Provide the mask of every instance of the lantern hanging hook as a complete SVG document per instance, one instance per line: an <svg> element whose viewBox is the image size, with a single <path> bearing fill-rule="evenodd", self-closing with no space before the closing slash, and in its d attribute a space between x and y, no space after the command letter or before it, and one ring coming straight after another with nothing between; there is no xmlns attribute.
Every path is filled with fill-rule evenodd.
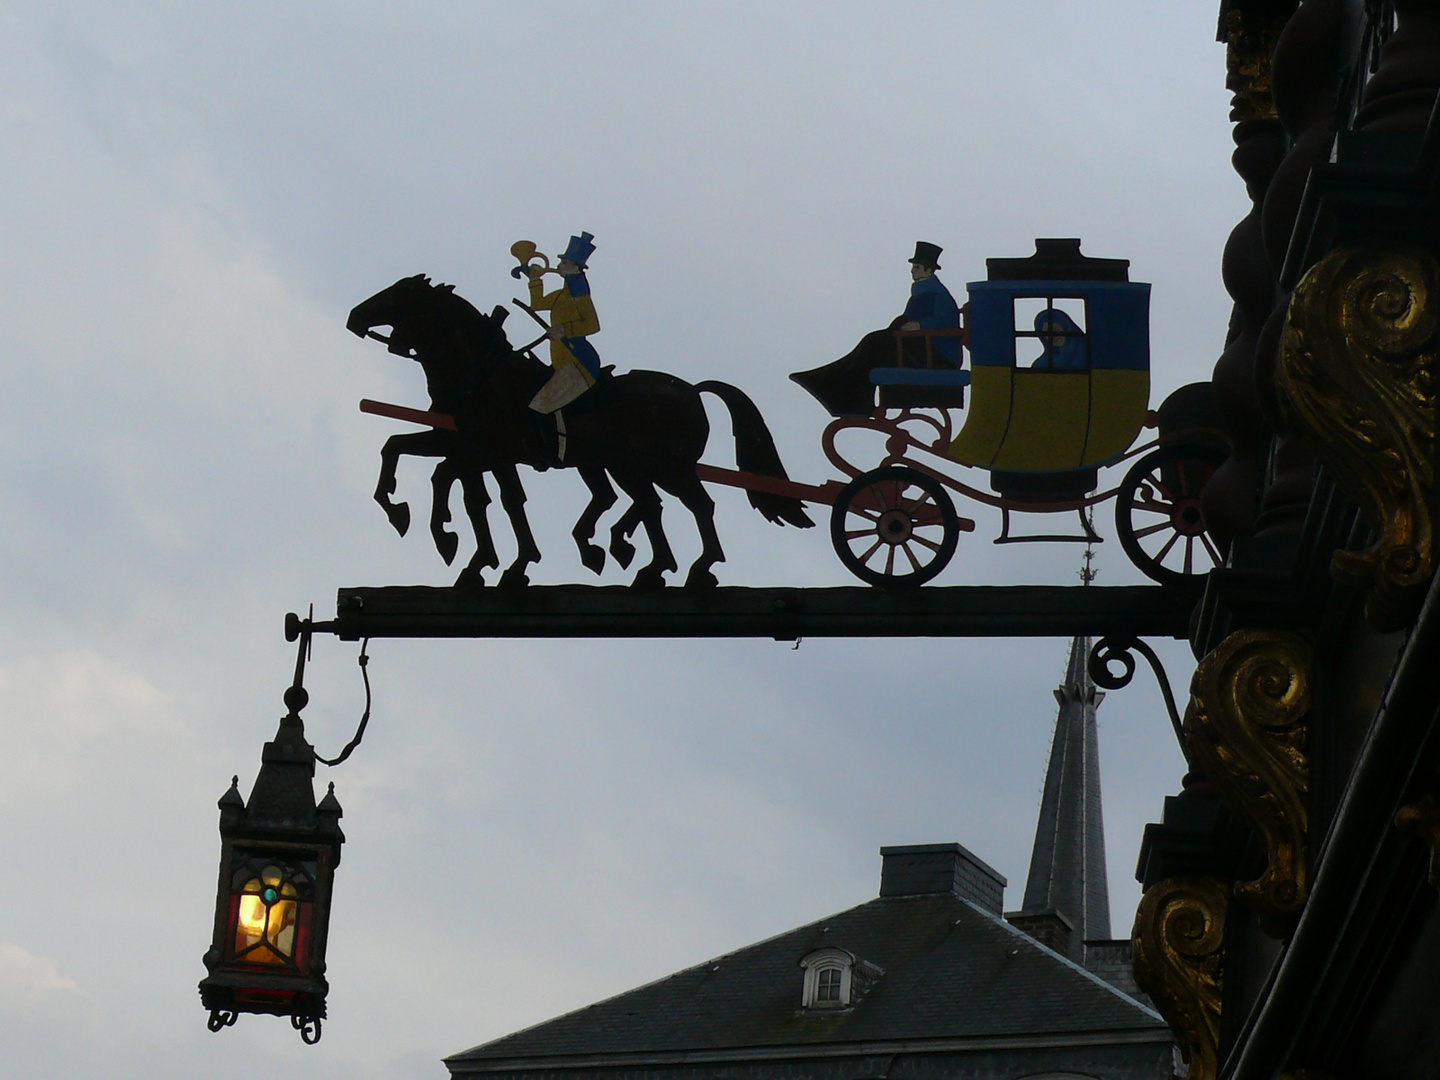
<svg viewBox="0 0 1440 1080"><path fill-rule="evenodd" d="M296 619L299 640L293 684L285 692L283 700L292 715L298 715L308 702L308 693L303 686L305 666L311 650L313 619L313 604L309 616L303 621ZM291 640L296 639L289 632L291 628L287 617L287 637Z"/></svg>
<svg viewBox="0 0 1440 1080"><path fill-rule="evenodd" d="M308 702L309 696L303 685L305 666L311 655L314 624L312 603L307 617L303 619L292 613L286 616L286 640L299 641L293 684L285 691L284 702L293 714L298 715ZM315 753L317 762L333 767L343 763L359 745L367 728L372 709L372 693L368 672L368 637L363 640L357 662L361 671L365 695L365 706L354 736L335 758L327 758Z"/></svg>
<svg viewBox="0 0 1440 1080"><path fill-rule="evenodd" d="M365 693L365 706L355 734L336 758L328 759L316 754L316 760L328 766L337 766L345 761L362 740L371 715L372 697L370 682L368 675L368 637L362 641L362 648L357 660L362 676Z"/></svg>

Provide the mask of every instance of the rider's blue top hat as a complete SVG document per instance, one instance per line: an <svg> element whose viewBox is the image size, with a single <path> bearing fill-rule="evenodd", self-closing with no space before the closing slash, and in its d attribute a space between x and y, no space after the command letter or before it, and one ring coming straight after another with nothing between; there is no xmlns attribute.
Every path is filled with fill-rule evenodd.
<svg viewBox="0 0 1440 1080"><path fill-rule="evenodd" d="M566 249L561 257L573 262L582 268L586 267L588 259L593 252L595 247L592 233L582 231L579 236L572 236Z"/></svg>

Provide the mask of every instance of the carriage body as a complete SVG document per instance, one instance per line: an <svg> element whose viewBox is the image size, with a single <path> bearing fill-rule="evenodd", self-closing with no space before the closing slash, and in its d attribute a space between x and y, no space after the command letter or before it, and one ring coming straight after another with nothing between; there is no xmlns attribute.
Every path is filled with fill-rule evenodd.
<svg viewBox="0 0 1440 1080"><path fill-rule="evenodd" d="M1089 515L1094 505L1114 499L1117 537L1129 558L1150 578L1171 585L1193 584L1220 556L1206 535L1198 494L1228 452L1217 419L1191 399L1208 395L1208 383L1177 391L1156 414L1150 411L1149 283L1129 281L1129 261L1083 256L1079 239L1039 239L1031 257L987 259L987 280L970 282L961 335L971 360L967 370L907 372L903 333L896 334L899 367L871 371L869 380L880 388L880 404L865 417L837 412L822 441L828 458L853 478L833 502L832 540L845 565L865 581L894 588L933 579L953 553L956 533L973 529L975 522L953 512L957 495L1001 510L999 544L1038 541L1100 542ZM840 432L866 430L886 435L886 454L878 466L863 472L846 461L835 445ZM1012 513L1077 512L1079 531L1020 535L1010 532ZM943 400L918 376L928 376L952 395L969 388L968 406L956 432L953 400ZM983 491L941 467L949 463L985 471L991 491ZM1129 467L1116 486L1100 491L1100 469L1124 463ZM1145 427L1159 427L1158 440L1136 445ZM912 395L906 400L886 399L898 386Z"/></svg>
<svg viewBox="0 0 1440 1080"><path fill-rule="evenodd" d="M962 464L1008 473L1060 473L1080 471L1092 477L1096 467L1118 460L1131 446L1147 418L1149 395L1149 284L1124 281L1034 279L969 282L970 405L965 425L949 447L948 457Z"/></svg>

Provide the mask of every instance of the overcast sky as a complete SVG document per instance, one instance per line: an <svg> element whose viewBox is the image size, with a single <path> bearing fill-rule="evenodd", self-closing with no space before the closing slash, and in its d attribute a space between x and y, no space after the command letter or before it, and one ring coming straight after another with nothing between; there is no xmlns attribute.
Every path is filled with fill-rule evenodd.
<svg viewBox="0 0 1440 1080"><path fill-rule="evenodd" d="M337 586L451 582L422 528L401 540L370 499L382 440L404 426L357 412L362 396L425 406L419 370L344 331L348 309L398 277L426 271L486 309L517 294L508 246L525 237L553 254L574 231L596 234L590 275L605 362L737 383L762 407L792 476L816 484L835 475L819 449L825 414L785 376L835 358L902 308L916 239L945 246L943 277L957 295L990 256L1027 256L1037 236L1081 236L1089 255L1130 258L1133 279L1153 282L1153 398L1208 374L1228 321L1219 251L1246 206L1230 157L1223 47L1214 42L1215 4L966 0L935 4L729 3L131 4L0 0L0 389L8 418L0 428L0 861L0 1078L442 1077L441 1057L875 896L881 845L959 840L1010 878L1007 907L1019 907L1068 641L990 641L374 642L375 714L364 745L333 778L349 839L336 880L324 1041L307 1049L283 1020L251 1016L212 1036L195 990L210 935L218 841L215 802L236 772L248 794L294 661L281 629L287 609L332 614ZM1184 771L1152 679L1146 673L1100 708L1114 934L1129 933L1139 835ZM734 492L718 491L722 584L848 584L824 533L770 527ZM1074 583L1076 546L992 546L999 519L969 503L978 524L939 583ZM349 737L362 702L353 644L316 642L306 730L327 756ZM585 496L574 474L523 472L548 582L586 581L568 534ZM1102 512L1101 584L1136 581ZM402 468L400 492L424 519L428 467ZM699 547L684 515L666 518L683 566ZM1192 667L1182 643L1159 643L1179 691ZM732 464L727 422L715 415L708 461Z"/></svg>

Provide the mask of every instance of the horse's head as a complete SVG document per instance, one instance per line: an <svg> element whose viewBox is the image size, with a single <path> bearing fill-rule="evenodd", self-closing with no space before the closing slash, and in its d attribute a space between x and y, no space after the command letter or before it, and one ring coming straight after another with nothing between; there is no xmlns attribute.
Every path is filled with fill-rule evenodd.
<svg viewBox="0 0 1440 1080"><path fill-rule="evenodd" d="M346 328L359 337L372 337L385 343L391 353L426 363L432 361L473 361L488 353L497 345L508 347L502 325L509 312L500 305L487 317L454 292L454 286L432 284L427 276L418 274L400 280L356 306L347 319ZM378 332L376 327L389 327L389 335Z"/></svg>

